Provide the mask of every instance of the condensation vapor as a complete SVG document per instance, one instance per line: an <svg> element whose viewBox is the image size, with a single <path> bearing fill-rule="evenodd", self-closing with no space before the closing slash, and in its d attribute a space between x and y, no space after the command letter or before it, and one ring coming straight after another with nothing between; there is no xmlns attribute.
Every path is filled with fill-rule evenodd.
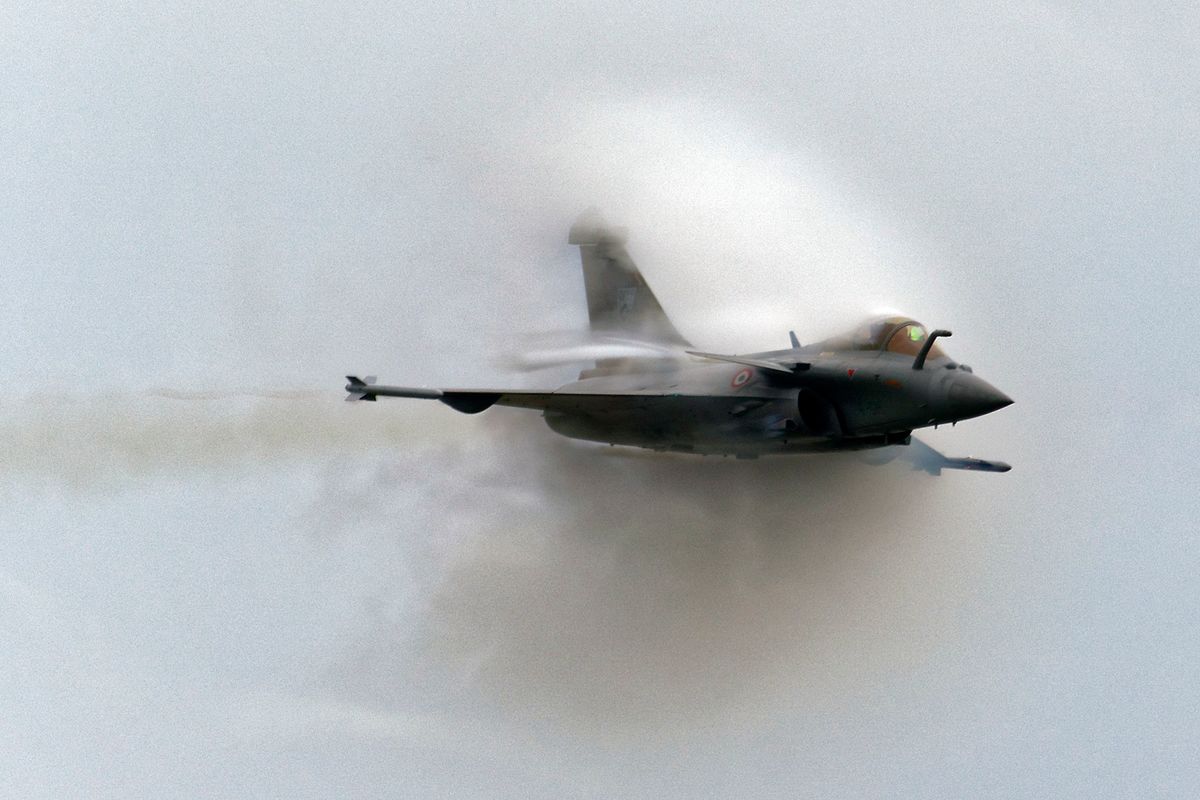
<svg viewBox="0 0 1200 800"><path fill-rule="evenodd" d="M379 587L359 646L328 674L329 688L351 702L400 711L413 705L495 709L498 717L528 725L566 726L602 736L638 735L760 717L794 704L807 711L839 700L848 687L874 684L906 670L953 640L951 622L978 561L967 510L941 482L897 464L873 468L848 455L741 461L662 455L584 445L552 437L533 415L497 409L482 415L486 424L417 458L402 453L340 483L332 493L348 504L391 516L396 542L426 537L440 565L422 590L419 609L406 608L393 588ZM785 346L788 327L810 341L929 284L872 237L872 221L839 195L804 153L781 149L715 108L655 100L573 106L568 116L532 113L529 130L466 145L467 151L498 154L469 170L471 182L504 201L511 218L541 220L527 229L530 240L562 235L571 218L589 205L599 206L613 224L628 227L631 251L678 327L698 345L740 352ZM538 272L520 270L506 279L521 286L537 285Z"/></svg>
<svg viewBox="0 0 1200 800"><path fill-rule="evenodd" d="M496 151L496 156L470 166L471 180L504 201L513 224L527 229L530 241L563 240L567 225L585 208L596 207L613 226L627 230L630 251L676 325L694 344L746 351L786 347L788 329L795 329L805 342L841 331L875 308L900 306L917 315L928 314L941 300L909 253L912 244L881 237L882 221L817 156L795 141L777 141L730 109L702 100L659 96L588 101L565 110L548 108L532 111L526 125L503 131L498 140L467 144L471 152ZM539 278L523 271L509 281L526 284Z"/></svg>
<svg viewBox="0 0 1200 800"><path fill-rule="evenodd" d="M594 737L623 739L695 726L736 724L793 705L812 710L838 701L849 687L901 673L953 639L950 622L978 562L965 509L947 500L942 483L897 463L873 468L850 456L766 458L755 461L666 455L571 442L553 435L534 414L503 408L468 418L434 403L348 404L332 393L294 399L223 397L211 392L184 400L112 396L53 404L7 403L4 471L11 477L51 479L86 488L272 467L286 461L315 465L324 485L314 496L306 534L339 547L357 538L392 544L374 557L390 564L379 581L339 589L363 595L365 615L347 623L349 646L320 656L325 676L312 689L381 715L431 707L472 716L493 708L497 726L566 728Z"/></svg>
<svg viewBox="0 0 1200 800"><path fill-rule="evenodd" d="M552 332L544 334L524 337L518 349L498 352L493 361L506 368L522 372L531 372L569 365L584 365L602 359L647 359L651 360L672 359L683 361L689 358L683 348L649 342L611 337L582 336L576 332Z"/></svg>
<svg viewBox="0 0 1200 800"><path fill-rule="evenodd" d="M496 731L569 730L593 740L628 742L706 727L739 726L789 707L812 712L843 702L848 692L904 672L953 640L952 620L979 562L969 513L936 480L896 463L877 468L837 455L743 461L659 454L571 442L555 436L531 413L502 408L469 418L431 402L347 404L334 393L292 399L228 397L209 392L183 399L114 396L52 404L6 403L4 472L11 478L57 480L78 487L142 486L145 480L267 469L286 461L316 465L323 485L313 498L305 533L338 548L356 540L392 543L372 557L390 564L374 583L359 578L340 590L363 596L364 615L328 641L343 643L318 658L324 676L309 686L317 698L332 698L375 715L407 715L416 707L474 720L487 708Z"/></svg>
<svg viewBox="0 0 1200 800"><path fill-rule="evenodd" d="M246 397L218 390L187 395L162 389L156 397L118 396L10 403L4 418L8 474L47 475L81 485L275 464L287 458L321 465L325 483L313 500L308 531L335 544L370 534L394 543L375 560L397 562L385 581L343 588L370 594L345 651L327 654L325 675L311 690L380 713L446 708L474 721L489 708L496 723L527 731L545 725L616 737L757 718L793 704L807 710L836 702L845 688L902 672L951 640L951 623L977 561L962 504L947 503L944 484L897 464L872 468L849 456L766 458L753 462L652 454L568 442L552 435L532 413L500 408L469 418L430 402L344 404L337 394ZM648 102L585 109L578 124L535 114L536 137L519 133L482 149L499 154L483 167L465 158L463 167L484 192L509 198L508 214L530 220L521 237L562 236L571 217L593 203L631 231L631 246L667 310L697 345L744 351L784 345L789 326L805 337L851 321L858 313L908 295L894 284L876 245L860 237L862 221L840 211L824 183L766 144L746 140L735 124L701 137L703 109L673 115ZM541 284L536 270L502 277L525 290ZM547 150L527 147L533 140L558 142Z"/></svg>
<svg viewBox="0 0 1200 800"><path fill-rule="evenodd" d="M422 434L436 433L438 420L416 420L405 414L370 414L342 401L342 394L304 390L265 392L233 390L185 391L158 389L139 394L59 395L51 401L9 398L3 401L0 434L7 445L5 457L0 463L0 473L16 478L61 482L74 487L117 487L145 478L182 475L317 459L335 453L350 454L400 444L421 449Z"/></svg>
<svg viewBox="0 0 1200 800"><path fill-rule="evenodd" d="M263 399L213 391L167 399L113 395L48 403L6 402L4 474L13 479L59 481L76 488L142 486L144 481L268 469L286 462L314 465L324 484L309 510L308 534L336 544L355 536L393 543L378 559L395 561L379 585L351 588L369 595L357 642L344 653L328 653L330 693L379 712L402 711L435 697L440 708L481 698L505 720L562 725L608 736L766 713L783 703L822 704L848 684L905 669L941 644L976 562L963 506L946 502L942 482L898 464L870 467L852 456L778 457L752 461L667 455L572 442L552 434L533 413L501 408L470 418L430 402L347 404L333 393Z"/></svg>
<svg viewBox="0 0 1200 800"><path fill-rule="evenodd" d="M944 484L899 464L873 468L848 455L739 461L655 454L569 442L551 435L533 414L498 408L449 429L422 431L423 453L399 452L335 475L313 523L326 534L391 536L395 557L411 565L393 577L420 587L376 586L357 645L329 670L321 691L381 713L419 708L456 709L475 724L484 708L512 730L565 727L599 737L631 737L760 718L792 705L808 711L841 701L850 688L887 680L952 642L952 620L978 560L963 504L948 501ZM785 346L789 327L807 340L853 323L926 283L872 238L872 226L803 153L782 150L714 109L648 100L573 107L567 120L551 111L531 114L530 130L509 131L465 149L495 154L484 163L463 160L471 182L504 202L526 242L564 236L571 219L587 206L599 206L613 224L628 227L630 248L669 314L696 346L739 352ZM524 288L539 285L542 266L517 267L503 279ZM528 363L559 363L580 353L531 353ZM412 412L439 421L451 413L436 406Z"/></svg>
<svg viewBox="0 0 1200 800"><path fill-rule="evenodd" d="M664 455L573 443L550 435L536 418L501 410L482 430L450 436L420 457L396 454L357 475L346 476L333 494L349 507L369 510L378 532L392 531L402 558L419 563L430 548L438 553L416 609L397 604L401 589L380 586L370 604L372 621L345 662L329 671L329 691L370 708L399 711L435 697L437 706L494 707L501 721L569 728L591 736L624 738L748 720L792 706L813 710L840 702L846 690L902 673L948 641L953 611L963 599L976 556L952 505L939 510L938 481L895 464L874 468L847 456L764 458L756 461Z"/></svg>

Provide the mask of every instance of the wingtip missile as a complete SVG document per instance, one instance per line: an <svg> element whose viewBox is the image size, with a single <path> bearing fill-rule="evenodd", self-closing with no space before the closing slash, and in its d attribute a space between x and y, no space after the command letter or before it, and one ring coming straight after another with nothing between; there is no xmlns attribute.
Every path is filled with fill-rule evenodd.
<svg viewBox="0 0 1200 800"><path fill-rule="evenodd" d="M347 383L345 388L348 393L344 399L348 402L354 402L363 401L376 402L377 396L369 391L370 387L376 382L376 376L367 376L364 380L356 376L346 375Z"/></svg>

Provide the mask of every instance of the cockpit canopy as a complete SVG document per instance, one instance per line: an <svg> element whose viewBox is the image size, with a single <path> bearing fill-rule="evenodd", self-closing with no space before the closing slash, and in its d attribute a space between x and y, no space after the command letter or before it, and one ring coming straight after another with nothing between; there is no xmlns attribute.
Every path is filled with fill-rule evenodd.
<svg viewBox="0 0 1200 800"><path fill-rule="evenodd" d="M883 351L915 357L920 351L926 341L928 334L924 326L910 318L898 316L889 316L870 320L855 330L844 344L848 349L866 351ZM928 361L946 357L946 353L935 343L927 355Z"/></svg>

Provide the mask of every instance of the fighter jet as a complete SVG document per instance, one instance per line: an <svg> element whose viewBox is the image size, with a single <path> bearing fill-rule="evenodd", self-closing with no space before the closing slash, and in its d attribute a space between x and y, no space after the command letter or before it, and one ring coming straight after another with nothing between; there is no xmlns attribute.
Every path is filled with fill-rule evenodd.
<svg viewBox="0 0 1200 800"><path fill-rule="evenodd" d="M496 405L537 410L552 430L569 438L669 452L741 457L888 448L916 444L906 451L916 467L938 475L943 468L1008 472L1006 463L972 458L948 458L911 437L914 430L978 417L1010 405L1013 400L949 356L937 343L952 332L932 330L905 316L871 318L847 334L802 346L792 331L789 348L741 355L697 351L674 327L627 251L625 230L609 227L596 213L588 212L572 226L567 240L580 249L591 333L600 340L647 343L646 355L599 358L573 382L549 391L490 389L436 389L378 385L373 377L347 376L347 401L375 401L379 396L437 400L462 413L476 414Z"/></svg>

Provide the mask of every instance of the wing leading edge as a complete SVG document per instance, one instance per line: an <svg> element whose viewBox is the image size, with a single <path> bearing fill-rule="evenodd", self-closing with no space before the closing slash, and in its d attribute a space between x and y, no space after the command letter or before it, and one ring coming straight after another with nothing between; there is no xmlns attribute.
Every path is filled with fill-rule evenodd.
<svg viewBox="0 0 1200 800"><path fill-rule="evenodd" d="M683 396L678 393L662 391L644 391L628 393L590 393L493 390L445 390L381 385L353 376L347 376L347 401L375 401L379 396L437 400L460 412L470 414L479 413L495 405L541 410L597 411L611 405L615 400L640 405L650 405L663 398L675 399ZM729 398L702 396L692 396L703 402L727 402Z"/></svg>
<svg viewBox="0 0 1200 800"><path fill-rule="evenodd" d="M535 392L506 392L479 390L444 390L381 385L375 384L370 378L364 380L354 376L347 376L347 401L376 401L379 396L438 400L460 412L470 414L479 413L496 404L535 408L544 408L544 399L550 394Z"/></svg>

